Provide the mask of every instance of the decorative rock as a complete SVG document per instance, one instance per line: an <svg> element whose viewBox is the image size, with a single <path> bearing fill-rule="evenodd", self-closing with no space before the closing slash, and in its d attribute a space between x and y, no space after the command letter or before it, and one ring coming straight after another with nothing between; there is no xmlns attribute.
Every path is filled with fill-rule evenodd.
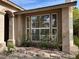
<svg viewBox="0 0 79 59"><path fill-rule="evenodd" d="M20 48L16 48L16 51L20 53L26 53L26 49L21 47Z"/></svg>
<svg viewBox="0 0 79 59"><path fill-rule="evenodd" d="M50 54L49 54L45 52L41 52L43 51L39 52L38 51L38 55L42 57L49 58L50 58Z"/></svg>

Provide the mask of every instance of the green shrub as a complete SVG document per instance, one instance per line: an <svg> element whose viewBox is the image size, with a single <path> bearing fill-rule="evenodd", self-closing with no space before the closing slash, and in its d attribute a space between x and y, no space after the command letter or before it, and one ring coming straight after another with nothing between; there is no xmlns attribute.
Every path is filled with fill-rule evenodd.
<svg viewBox="0 0 79 59"><path fill-rule="evenodd" d="M26 41L28 40L24 41L22 45L20 46L29 47L34 47L46 49L58 49L58 44L56 43L51 42L47 41Z"/></svg>
<svg viewBox="0 0 79 59"><path fill-rule="evenodd" d="M29 40L28 40L24 38L23 37L21 46L24 47L29 47L30 45L30 44Z"/></svg>
<svg viewBox="0 0 79 59"><path fill-rule="evenodd" d="M48 42L40 42L40 48L46 49L47 47L48 49Z"/></svg>
<svg viewBox="0 0 79 59"><path fill-rule="evenodd" d="M75 59L79 59L79 54L78 54Z"/></svg>
<svg viewBox="0 0 79 59"><path fill-rule="evenodd" d="M15 48L12 42L10 41L8 41L7 46L7 53L12 53L13 52Z"/></svg>
<svg viewBox="0 0 79 59"><path fill-rule="evenodd" d="M75 36L74 37L74 44L79 47L79 37Z"/></svg>
<svg viewBox="0 0 79 59"><path fill-rule="evenodd" d="M46 49L59 49L60 51L59 46L59 45L57 41L55 40L56 41L52 40L54 41L48 41L50 40L46 37L45 37L39 41L32 41L29 39L27 39L23 38L22 41L22 45L20 46L25 47L34 47Z"/></svg>
<svg viewBox="0 0 79 59"><path fill-rule="evenodd" d="M75 36L74 37L74 43L77 47L78 46L79 49L79 37ZM78 54L75 59L79 59L79 54Z"/></svg>

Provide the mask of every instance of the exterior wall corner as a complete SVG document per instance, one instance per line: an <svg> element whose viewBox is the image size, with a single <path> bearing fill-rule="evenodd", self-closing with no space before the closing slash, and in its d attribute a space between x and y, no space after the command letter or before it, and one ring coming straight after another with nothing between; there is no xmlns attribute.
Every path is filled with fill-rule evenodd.
<svg viewBox="0 0 79 59"><path fill-rule="evenodd" d="M76 51L74 51L75 49L74 48L73 35L73 11L72 13L73 8L72 10L73 7L65 7L67 8L63 8L62 11L62 50L65 52L72 54Z"/></svg>

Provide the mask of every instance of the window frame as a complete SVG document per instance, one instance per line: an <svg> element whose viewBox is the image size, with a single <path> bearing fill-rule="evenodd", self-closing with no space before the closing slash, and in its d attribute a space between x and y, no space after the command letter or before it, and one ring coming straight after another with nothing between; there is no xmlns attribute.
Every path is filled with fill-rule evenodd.
<svg viewBox="0 0 79 59"><path fill-rule="evenodd" d="M58 41L58 13L51 13L47 14L43 14L30 16L25 16L28 17L29 17L30 21L30 22L29 26L30 24L29 28L25 27L30 30L31 34L31 36L29 32L29 34L31 38L32 41L36 41L37 40L32 40L32 29L38 29L39 31L39 40L37 41L40 41L41 35L42 34L40 34L42 29L49 29L49 39L53 37L54 36L56 35L52 35L52 30L55 29L57 30L57 39ZM41 16L46 16L44 15L49 15L50 18L49 23L49 27L45 27L33 28L32 26L32 22L31 17L36 16L36 17L39 16L37 17L41 18ZM57 21L56 19L57 27L52 27L51 21L52 19L52 15L55 14L57 15L56 17ZM27 32L26 31L26 33L27 33ZM40 20L40 19L39 19L39 20Z"/></svg>
<svg viewBox="0 0 79 59"><path fill-rule="evenodd" d="M57 36L57 39L56 39L58 43L58 13L51 13L51 21L52 19L52 15L55 14L56 14L56 17L57 21L56 19L57 27L52 27L52 23L51 26L51 39L53 36ZM55 29L57 30L57 34L55 35L52 34L52 30Z"/></svg>
<svg viewBox="0 0 79 59"><path fill-rule="evenodd" d="M46 27L40 27L40 28L32 28L32 20L31 20L31 31L32 31L32 29L39 29L39 42L41 38L41 29L49 29L49 34L50 34L50 21L49 21L49 27L46 28ZM34 15L34 16L39 16L39 18L41 18L41 16L44 16L44 15L49 15L50 18L50 14ZM32 41L35 41L35 40L32 40L32 35L31 35L31 39ZM32 18L33 16L31 16ZM40 19L39 19L40 20ZM32 33L32 32L31 32ZM49 36L50 36L50 35Z"/></svg>

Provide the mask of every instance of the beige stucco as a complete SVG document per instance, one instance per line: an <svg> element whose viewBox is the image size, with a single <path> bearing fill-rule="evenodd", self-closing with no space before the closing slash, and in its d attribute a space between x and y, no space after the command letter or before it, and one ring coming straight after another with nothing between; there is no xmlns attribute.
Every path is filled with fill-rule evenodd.
<svg viewBox="0 0 79 59"><path fill-rule="evenodd" d="M17 29L18 27L18 33L17 31L18 34L17 43L19 47L21 45L22 35L22 20L21 15L18 15L18 19L17 20L18 24Z"/></svg>
<svg viewBox="0 0 79 59"><path fill-rule="evenodd" d="M4 38L4 14L6 13L1 13L0 11L0 52L4 49L5 45Z"/></svg>
<svg viewBox="0 0 79 59"><path fill-rule="evenodd" d="M15 32L14 36L15 35L14 39L15 37L15 42L16 46L20 46L22 42L22 40L24 36L25 32L24 33L25 27L24 29L25 23L25 17L22 15L17 15L16 17L15 15L14 24L15 22L14 27L14 34Z"/></svg>
<svg viewBox="0 0 79 59"><path fill-rule="evenodd" d="M65 52L70 52L70 50L71 48L70 47L73 46L73 29L72 29L72 26L71 26L71 28L69 28L69 25L72 25L72 21L71 24L70 23L69 20L72 20L72 18L70 18L69 14L70 15L69 8L67 7L67 8L64 8L62 9L62 49L63 49L63 51L65 51ZM71 30L71 31L70 30ZM71 33L70 33L71 32ZM71 37L72 36L72 37Z"/></svg>
<svg viewBox="0 0 79 59"><path fill-rule="evenodd" d="M0 37L0 42L4 42L4 40L1 40L2 39L4 39L4 14L0 13Z"/></svg>
<svg viewBox="0 0 79 59"><path fill-rule="evenodd" d="M75 46L73 42L74 41L73 38L73 7L65 7L67 8L63 8L62 11L62 48L64 52L71 53L71 54L77 52L75 51L79 51L75 48L77 47L73 47Z"/></svg>

